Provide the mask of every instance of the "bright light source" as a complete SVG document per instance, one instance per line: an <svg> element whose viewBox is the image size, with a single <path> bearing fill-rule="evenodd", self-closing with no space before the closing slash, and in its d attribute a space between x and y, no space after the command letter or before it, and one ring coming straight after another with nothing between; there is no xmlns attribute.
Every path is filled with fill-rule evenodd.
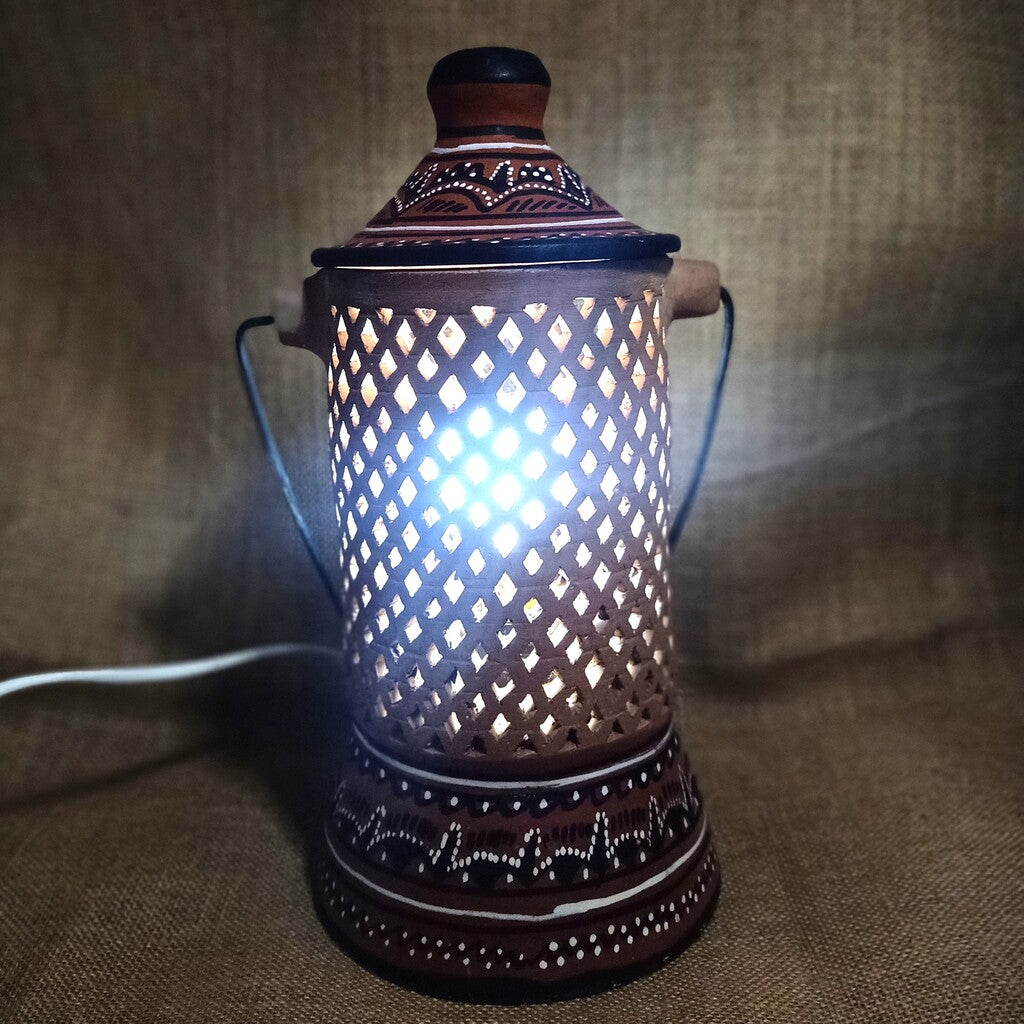
<svg viewBox="0 0 1024 1024"><path fill-rule="evenodd" d="M543 504L538 500L534 499L526 503L522 511L522 518L526 525L532 529L536 528L543 522L545 515Z"/></svg>
<svg viewBox="0 0 1024 1024"><path fill-rule="evenodd" d="M509 523L504 523L496 532L494 536L494 543L496 548L503 557L507 557L515 547L518 542L518 533L513 525Z"/></svg>
<svg viewBox="0 0 1024 1024"><path fill-rule="evenodd" d="M463 449L462 443L458 434L455 430L448 428L441 436L438 441L438 448L441 454L446 460L450 462L460 454Z"/></svg>
<svg viewBox="0 0 1024 1024"><path fill-rule="evenodd" d="M477 454L470 457L466 464L466 474L474 484L480 484L489 474L489 468L487 462L481 455Z"/></svg>
<svg viewBox="0 0 1024 1024"><path fill-rule="evenodd" d="M506 427L499 432L495 440L493 447L495 454L504 459L510 459L515 453L519 446L519 435L512 427Z"/></svg>
<svg viewBox="0 0 1024 1024"><path fill-rule="evenodd" d="M471 433L478 439L484 436L491 429L491 417L485 408L477 408L470 416L468 422L468 426Z"/></svg>
<svg viewBox="0 0 1024 1024"><path fill-rule="evenodd" d="M533 409L527 416L526 421L527 427L535 434L543 434L547 426L548 421L543 409L538 406Z"/></svg>
<svg viewBox="0 0 1024 1024"><path fill-rule="evenodd" d="M475 502L469 509L469 517L474 526L478 528L484 525L490 519L490 513L486 505L481 502Z"/></svg>
<svg viewBox="0 0 1024 1024"><path fill-rule="evenodd" d="M514 476L507 474L497 480L492 490L492 494L496 503L506 510L510 509L519 499L521 492L521 486L519 482Z"/></svg>
<svg viewBox="0 0 1024 1024"><path fill-rule="evenodd" d="M523 470L527 477L533 480L537 480L543 475L547 468L547 462L543 455L538 451L534 451L529 454L523 464Z"/></svg>
<svg viewBox="0 0 1024 1024"><path fill-rule="evenodd" d="M451 512L463 505L466 497L465 490L460 481L454 478L448 478L442 486L440 494L441 499Z"/></svg>

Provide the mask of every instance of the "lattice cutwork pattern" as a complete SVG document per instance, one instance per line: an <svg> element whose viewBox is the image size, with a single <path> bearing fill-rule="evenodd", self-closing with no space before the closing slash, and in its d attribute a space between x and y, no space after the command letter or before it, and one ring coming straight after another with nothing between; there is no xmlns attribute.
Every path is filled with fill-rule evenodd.
<svg viewBox="0 0 1024 1024"><path fill-rule="evenodd" d="M667 363L659 293L627 297L580 296L564 309L538 301L511 312L480 304L451 314L433 309L334 308L338 336L329 364L329 421L347 624L345 642L355 666L359 722L384 744L463 759L543 755L595 745L664 726L669 719L669 592L666 532L669 485Z"/></svg>

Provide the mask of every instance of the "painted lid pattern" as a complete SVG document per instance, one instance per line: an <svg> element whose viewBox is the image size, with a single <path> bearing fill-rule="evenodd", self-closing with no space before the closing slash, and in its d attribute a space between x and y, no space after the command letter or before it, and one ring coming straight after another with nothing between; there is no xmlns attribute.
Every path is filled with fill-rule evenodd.
<svg viewBox="0 0 1024 1024"><path fill-rule="evenodd" d="M660 256L679 249L679 237L649 231L630 221L588 187L570 165L545 142L543 121L551 80L539 58L524 51L493 47L458 51L437 62L426 88L437 124L437 141L385 206L363 229L341 246L315 250L312 261L318 266L360 266L379 267L566 262L599 259L634 259Z"/></svg>

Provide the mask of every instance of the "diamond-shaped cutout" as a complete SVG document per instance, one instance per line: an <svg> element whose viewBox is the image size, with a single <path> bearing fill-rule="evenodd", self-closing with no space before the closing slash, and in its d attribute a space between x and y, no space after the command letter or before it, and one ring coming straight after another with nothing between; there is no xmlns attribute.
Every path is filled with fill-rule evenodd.
<svg viewBox="0 0 1024 1024"><path fill-rule="evenodd" d="M549 700L553 699L564 687L564 680L556 668L549 674L548 678L542 685L545 694Z"/></svg>
<svg viewBox="0 0 1024 1024"><path fill-rule="evenodd" d="M630 319L629 324L630 329L636 339L638 339L643 330L643 317L638 305L636 305Z"/></svg>
<svg viewBox="0 0 1024 1024"><path fill-rule="evenodd" d="M528 455L523 464L523 472L530 480L537 480L543 475L547 468L547 462L542 453L534 451Z"/></svg>
<svg viewBox="0 0 1024 1024"><path fill-rule="evenodd" d="M592 297L578 297L573 300L576 307L583 319L588 319L595 306L595 299Z"/></svg>
<svg viewBox="0 0 1024 1024"><path fill-rule="evenodd" d="M511 725L510 721L500 712L495 718L489 730L496 739L501 739Z"/></svg>
<svg viewBox="0 0 1024 1024"><path fill-rule="evenodd" d="M614 328L607 310L603 310L595 326L595 334L606 348L614 335Z"/></svg>
<svg viewBox="0 0 1024 1024"><path fill-rule="evenodd" d="M417 496L417 489L411 478L407 476L399 487L398 492L399 496L407 508Z"/></svg>
<svg viewBox="0 0 1024 1024"><path fill-rule="evenodd" d="M456 573L453 572L444 583L443 588L451 603L455 604L465 590L465 586L459 578Z"/></svg>
<svg viewBox="0 0 1024 1024"><path fill-rule="evenodd" d="M382 373L385 379L389 379L397 368L397 363L390 351L386 351L381 359L379 366Z"/></svg>
<svg viewBox="0 0 1024 1024"><path fill-rule="evenodd" d="M556 452L564 457L568 457L576 443L577 438L575 434L566 422L552 441L552 446Z"/></svg>
<svg viewBox="0 0 1024 1024"><path fill-rule="evenodd" d="M555 551L558 552L570 541L571 537L568 528L565 524L559 524L552 533L550 538Z"/></svg>
<svg viewBox="0 0 1024 1024"><path fill-rule="evenodd" d="M405 586L410 597L414 597L422 585L422 580L417 571L413 568L407 575L404 580Z"/></svg>
<svg viewBox="0 0 1024 1024"><path fill-rule="evenodd" d="M420 535L414 524L409 522L403 530L401 536L408 550L412 550L418 542Z"/></svg>
<svg viewBox="0 0 1024 1024"><path fill-rule="evenodd" d="M591 476L598 465L597 459L592 450L588 449L584 455L580 462L580 467L587 476Z"/></svg>
<svg viewBox="0 0 1024 1024"><path fill-rule="evenodd" d="M616 386L615 379L609 368L605 365L598 379L598 386L606 398L611 398L615 390Z"/></svg>
<svg viewBox="0 0 1024 1024"><path fill-rule="evenodd" d="M576 509L583 522L588 522L596 512L596 506L591 498L588 494Z"/></svg>
<svg viewBox="0 0 1024 1024"><path fill-rule="evenodd" d="M468 558L467 563L474 575L479 575L486 566L486 560L477 547Z"/></svg>
<svg viewBox="0 0 1024 1024"><path fill-rule="evenodd" d="M523 307L525 313L537 324L542 319L548 308L545 303L530 303Z"/></svg>
<svg viewBox="0 0 1024 1024"><path fill-rule="evenodd" d="M635 361L631 375L631 379L637 390L642 390L645 385L647 377L646 371L643 368L639 359Z"/></svg>
<svg viewBox="0 0 1024 1024"><path fill-rule="evenodd" d="M588 370L592 369L596 362L596 358L592 350L588 344L584 344L581 349L577 359L580 365L584 370Z"/></svg>
<svg viewBox="0 0 1024 1024"><path fill-rule="evenodd" d="M451 374L438 391L439 396L449 412L454 412L463 404L466 398L466 392L455 376Z"/></svg>
<svg viewBox="0 0 1024 1024"><path fill-rule="evenodd" d="M577 382L568 369L563 366L560 368L559 373L548 389L563 405L568 405L576 391L577 386Z"/></svg>
<svg viewBox="0 0 1024 1024"><path fill-rule="evenodd" d="M502 626L497 632L498 640L504 650L510 644L517 634L517 632L511 620L506 619Z"/></svg>
<svg viewBox="0 0 1024 1024"><path fill-rule="evenodd" d="M581 617L589 607L590 602L585 593L581 589L573 601L573 607Z"/></svg>
<svg viewBox="0 0 1024 1024"><path fill-rule="evenodd" d="M367 353L372 353L378 344L379 339L370 320L366 318L361 334L361 338L365 349Z"/></svg>
<svg viewBox="0 0 1024 1024"><path fill-rule="evenodd" d="M598 566L594 573L594 581L599 590L603 590L607 584L611 574L610 571L603 561Z"/></svg>
<svg viewBox="0 0 1024 1024"><path fill-rule="evenodd" d="M422 376L429 381L435 375L438 369L438 363L429 350L423 352L417 364L417 368Z"/></svg>
<svg viewBox="0 0 1024 1024"><path fill-rule="evenodd" d="M523 608L524 614L528 621L532 623L543 613L543 609L539 601L535 598L531 598L525 603Z"/></svg>
<svg viewBox="0 0 1024 1024"><path fill-rule="evenodd" d="M612 467L608 467L600 483L600 487L606 498L611 500L620 482L618 475Z"/></svg>
<svg viewBox="0 0 1024 1024"><path fill-rule="evenodd" d="M583 648L581 639L577 634L566 648L565 652L571 664L575 664L583 654Z"/></svg>
<svg viewBox="0 0 1024 1024"><path fill-rule="evenodd" d="M510 354L514 353L522 341L523 335L511 317L509 317L498 334L499 339Z"/></svg>
<svg viewBox="0 0 1024 1024"><path fill-rule="evenodd" d="M547 629L547 634L549 639L553 646L558 647L564 639L568 631L564 624L560 618L556 618Z"/></svg>
<svg viewBox="0 0 1024 1024"><path fill-rule="evenodd" d="M598 413L596 408L593 404L588 402L581 414L581 418L588 428L593 428L598 418Z"/></svg>
<svg viewBox="0 0 1024 1024"><path fill-rule="evenodd" d="M453 650L457 648L465 638L467 634L464 626L460 619L455 619L448 627L445 631L444 636L449 648Z"/></svg>
<svg viewBox="0 0 1024 1024"><path fill-rule="evenodd" d="M503 573L494 588L494 592L497 597L503 606L507 606L514 598L517 591L517 587L507 573Z"/></svg>
<svg viewBox="0 0 1024 1024"><path fill-rule="evenodd" d="M507 412L512 413L526 395L525 389L518 378L514 373L510 373L500 387L497 393L498 404Z"/></svg>
<svg viewBox="0 0 1024 1024"><path fill-rule="evenodd" d="M416 307L414 310L417 316L424 325L428 325L433 321L437 314L437 311L433 309L421 307Z"/></svg>
<svg viewBox="0 0 1024 1024"><path fill-rule="evenodd" d="M531 642L525 645L520 655L522 661L528 671L532 671L539 660L535 645Z"/></svg>
<svg viewBox="0 0 1024 1024"><path fill-rule="evenodd" d="M595 654L588 663L584 671L589 684L592 688L596 687L604 673L604 666L599 657Z"/></svg>
<svg viewBox="0 0 1024 1024"><path fill-rule="evenodd" d="M557 598L562 599L571 582L563 569L559 569L554 579L550 585L550 588Z"/></svg>
<svg viewBox="0 0 1024 1024"><path fill-rule="evenodd" d="M567 507L575 496L578 490L568 472L563 472L557 479L551 488L551 494L563 507Z"/></svg>
<svg viewBox="0 0 1024 1024"><path fill-rule="evenodd" d="M543 560L535 548L531 548L523 560L523 565L529 575L534 576L543 565Z"/></svg>
<svg viewBox="0 0 1024 1024"><path fill-rule="evenodd" d="M482 621L486 615L488 610L486 604L482 598L478 598L471 608L474 619L478 622Z"/></svg>
<svg viewBox="0 0 1024 1024"><path fill-rule="evenodd" d="M539 378L542 374L547 364L547 360L538 349L534 349L527 361L527 365L535 377Z"/></svg>
<svg viewBox="0 0 1024 1024"><path fill-rule="evenodd" d="M457 355L466 339L466 334L453 317L449 316L438 333L437 337L446 353L453 358Z"/></svg>
<svg viewBox="0 0 1024 1024"><path fill-rule="evenodd" d="M378 389L372 375L367 374L363 381L360 391L365 402L368 408L372 405L378 394Z"/></svg>
<svg viewBox="0 0 1024 1024"><path fill-rule="evenodd" d="M396 450L403 462L405 462L414 449L406 433L403 431L396 444Z"/></svg>
<svg viewBox="0 0 1024 1024"><path fill-rule="evenodd" d="M602 443L608 451L611 451L617 439L617 429L610 416L608 417L599 437Z"/></svg>
<svg viewBox="0 0 1024 1024"><path fill-rule="evenodd" d="M395 337L400 349L405 355L409 354L415 342L415 336L410 327L408 321L404 318L396 333Z"/></svg>
<svg viewBox="0 0 1024 1024"><path fill-rule="evenodd" d="M441 542L447 551L451 552L455 551L462 541L462 536L457 524L451 523L445 530L441 537Z"/></svg>
<svg viewBox="0 0 1024 1024"><path fill-rule="evenodd" d="M507 697L514 687L514 682L507 670L502 670L498 677L491 683L491 688L499 702L503 700Z"/></svg>
<svg viewBox="0 0 1024 1024"><path fill-rule="evenodd" d="M572 332L560 314L558 315L548 332L548 337L559 351L563 352L572 336Z"/></svg>
<svg viewBox="0 0 1024 1024"><path fill-rule="evenodd" d="M474 305L470 309L480 325L487 328L493 321L497 311L495 307L482 305Z"/></svg>
<svg viewBox="0 0 1024 1024"><path fill-rule="evenodd" d="M472 364L472 368L481 381L485 380L494 369L494 363L485 352L481 352L477 357Z"/></svg>
<svg viewBox="0 0 1024 1024"><path fill-rule="evenodd" d="M414 389L406 374L400 382L395 391L395 399L400 409L404 412L408 413L416 403L417 397Z"/></svg>

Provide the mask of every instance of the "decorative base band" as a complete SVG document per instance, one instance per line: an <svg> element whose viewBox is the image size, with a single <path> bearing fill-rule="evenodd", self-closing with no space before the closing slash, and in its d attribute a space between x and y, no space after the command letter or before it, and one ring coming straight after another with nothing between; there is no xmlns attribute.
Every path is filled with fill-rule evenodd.
<svg viewBox="0 0 1024 1024"><path fill-rule="evenodd" d="M361 958L415 986L493 1002L541 998L606 987L663 963L691 939L709 916L719 889L718 865L695 783L675 733L669 732L642 754L592 772L538 783L481 783L403 768L355 736L326 817L313 883L318 906L328 929ZM515 979L525 986L510 990L499 983Z"/></svg>

